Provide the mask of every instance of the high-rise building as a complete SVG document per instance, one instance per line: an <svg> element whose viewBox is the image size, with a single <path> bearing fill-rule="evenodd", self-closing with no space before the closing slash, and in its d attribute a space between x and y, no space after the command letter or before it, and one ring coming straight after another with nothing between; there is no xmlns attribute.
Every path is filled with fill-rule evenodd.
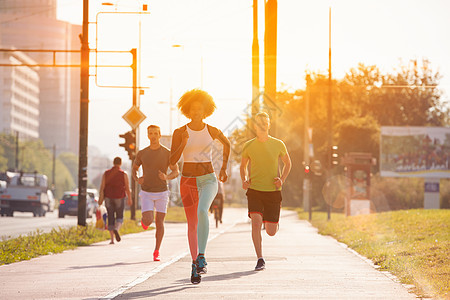
<svg viewBox="0 0 450 300"><path fill-rule="evenodd" d="M37 15L48 18L52 19L56 19L56 12L57 0L0 0L0 11L4 14L18 15L27 16Z"/></svg>
<svg viewBox="0 0 450 300"><path fill-rule="evenodd" d="M0 132L14 134L18 133L20 137L26 139L39 137L39 82L38 67L33 67L22 66L20 67L6 67L0 68ZM35 64L35 61L22 52L8 52L0 53L0 62L6 64Z"/></svg>
<svg viewBox="0 0 450 300"><path fill-rule="evenodd" d="M82 30L81 26L68 23L56 19L56 0L0 0L0 48L34 49L67 50L80 50L80 43L78 36ZM56 145L57 152L67 151L78 153L80 79L79 68L43 67L39 69L39 138L44 141L45 146L50 147ZM56 62L61 64L80 63L80 53L59 53L56 57ZM39 63L52 63L54 59L52 53L25 53Z"/></svg>

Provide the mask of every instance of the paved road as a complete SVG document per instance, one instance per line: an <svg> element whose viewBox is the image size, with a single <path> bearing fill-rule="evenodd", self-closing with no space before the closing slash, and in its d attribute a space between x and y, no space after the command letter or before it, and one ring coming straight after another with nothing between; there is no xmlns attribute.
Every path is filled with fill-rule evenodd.
<svg viewBox="0 0 450 300"><path fill-rule="evenodd" d="M65 218L58 218L58 211L56 208L53 212L47 212L45 217L33 217L33 213L14 212L14 217L0 217L0 238L8 239L16 237L20 235L27 235L31 232L34 232L38 229L44 232L50 232L53 228L77 226L77 216L65 216ZM88 217L87 221L88 223L93 219Z"/></svg>
<svg viewBox="0 0 450 300"><path fill-rule="evenodd" d="M299 220L293 212L283 211L279 233L274 238L264 235L263 239L267 270L260 272L253 271L256 261L251 238L251 227L247 221L245 209L227 209L224 213L224 224L218 229L210 228L210 241L207 248L208 274L203 276L201 284L193 286L190 282L190 263L185 224L166 224L166 234L161 250L162 262L151 261L154 239L154 231L123 236L122 242L110 246L107 241L75 250L0 267L0 290L2 299L145 299L152 297L158 299L379 299L414 299L415 295L409 294L404 286L394 281L390 275L377 270L365 260L330 237L321 236L308 222Z"/></svg>

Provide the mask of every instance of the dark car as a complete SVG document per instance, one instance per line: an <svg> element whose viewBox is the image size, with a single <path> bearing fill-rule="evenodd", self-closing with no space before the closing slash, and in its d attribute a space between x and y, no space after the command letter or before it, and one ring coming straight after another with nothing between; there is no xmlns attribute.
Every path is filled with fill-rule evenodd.
<svg viewBox="0 0 450 300"><path fill-rule="evenodd" d="M59 207L59 218L63 218L67 215L78 216L78 192L65 192L60 202ZM96 201L88 193L86 196L86 217L91 218L95 212L96 205Z"/></svg>

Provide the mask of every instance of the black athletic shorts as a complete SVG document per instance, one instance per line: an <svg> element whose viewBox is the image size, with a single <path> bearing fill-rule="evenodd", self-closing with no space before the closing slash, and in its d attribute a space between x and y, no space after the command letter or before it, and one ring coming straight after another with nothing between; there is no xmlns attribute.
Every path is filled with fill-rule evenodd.
<svg viewBox="0 0 450 300"><path fill-rule="evenodd" d="M250 218L250 213L259 213L263 218L263 222L278 223L280 214L281 204L282 200L281 191L262 191L254 190L249 188L246 193L248 201L248 215Z"/></svg>

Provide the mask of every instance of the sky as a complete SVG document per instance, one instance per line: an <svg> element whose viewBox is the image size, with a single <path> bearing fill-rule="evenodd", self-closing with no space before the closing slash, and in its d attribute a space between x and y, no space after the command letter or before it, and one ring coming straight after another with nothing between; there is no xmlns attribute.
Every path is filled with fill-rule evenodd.
<svg viewBox="0 0 450 300"><path fill-rule="evenodd" d="M140 84L145 92L140 97L140 108L147 118L141 123L140 148L147 147L146 127L151 124L159 125L164 136L188 121L179 114L175 107L178 99L184 92L193 88L201 88L213 95L218 109L206 122L225 131L241 124L240 120L252 98L251 73L251 51L253 35L253 0L231 0L227 1L211 0L111 0L112 5L101 5L106 1L90 0L90 22L97 22L91 24L89 33L90 47L110 51L127 51L133 48L140 49ZM384 72L394 72L401 62L405 63L412 59L429 59L432 67L442 75L440 86L443 92L443 101L450 100L450 17L450 0L380 0L376 1L362 0L278 0L277 83L277 89L297 89L305 87L305 74L310 71L328 74L329 10L331 6L331 29L332 67L333 79L342 79L350 69L361 63L378 66ZM122 117L132 104L132 92L130 88L105 88L96 85L131 85L131 68L98 68L96 80L91 77L89 115L89 145L97 147L107 157L126 156L125 151L117 145L124 140L118 136L131 128ZM58 18L76 24L82 24L82 0L58 0ZM258 32L260 51L260 82L263 83L264 1L259 0ZM129 65L131 61L129 53L97 56L99 63ZM138 12L143 4L147 4L149 14L129 14L125 12ZM172 103L172 118L170 118L170 103ZM95 61L95 57L91 55L91 62Z"/></svg>

